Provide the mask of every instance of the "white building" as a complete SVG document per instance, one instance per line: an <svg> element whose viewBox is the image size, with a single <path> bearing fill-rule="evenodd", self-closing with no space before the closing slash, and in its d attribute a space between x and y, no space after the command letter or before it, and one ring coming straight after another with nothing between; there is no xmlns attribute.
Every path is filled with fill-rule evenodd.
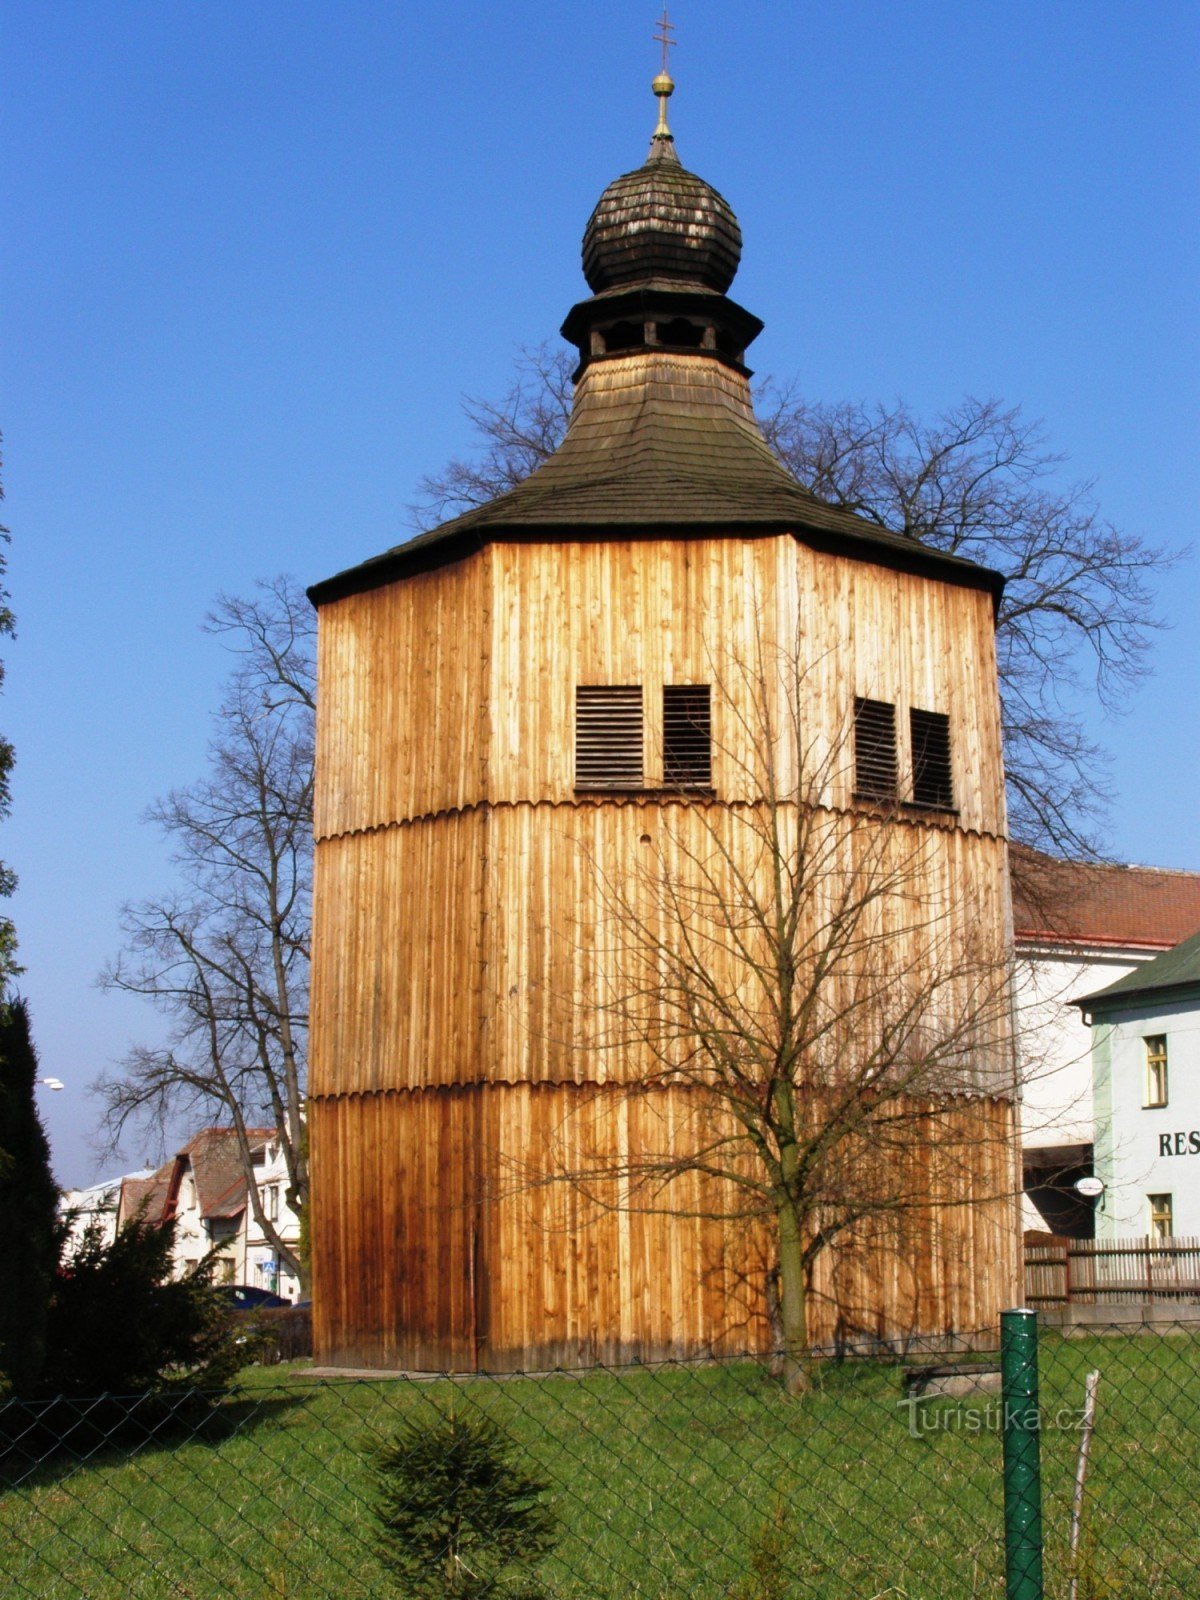
<svg viewBox="0 0 1200 1600"><path fill-rule="evenodd" d="M239 1281L272 1290L294 1301L300 1296L300 1281L281 1264L274 1246L267 1238L251 1209L247 1205L238 1246L241 1252L243 1277ZM262 1160L256 1166L256 1180L266 1218L275 1228L287 1246L298 1253L300 1246L300 1220L287 1204L288 1175L281 1146L275 1139L269 1139L262 1148Z"/></svg>
<svg viewBox="0 0 1200 1600"><path fill-rule="evenodd" d="M112 1242L116 1232L118 1208L123 1178L115 1178L81 1189L66 1190L61 1193L58 1210L59 1215L67 1224L67 1253L73 1252L89 1229L96 1229L102 1244L106 1245ZM148 1178L153 1174L148 1170L131 1176L138 1179Z"/></svg>
<svg viewBox="0 0 1200 1600"><path fill-rule="evenodd" d="M1060 861L1015 845L1013 849L1013 892L1023 1088L1021 1111L1026 1227L1076 1237L1091 1236L1095 1226L1092 1202L1081 1200L1074 1188L1075 1181L1094 1172L1096 1126L1090 1034L1073 1002L1135 972L1200 928L1200 874L1140 867Z"/></svg>
<svg viewBox="0 0 1200 1600"><path fill-rule="evenodd" d="M1090 1026L1096 1112L1095 1173L1106 1185L1096 1212L1096 1235L1105 1238L1200 1236L1200 932L1126 976L1077 1002Z"/></svg>
<svg viewBox="0 0 1200 1600"><path fill-rule="evenodd" d="M255 1216L234 1129L209 1128L198 1133L157 1172L123 1179L117 1220L119 1226L136 1215L175 1223L175 1271L180 1277L195 1267L210 1251L218 1250L216 1280L266 1288L294 1300L299 1296L299 1280L281 1263L278 1253ZM288 1249L299 1251L300 1221L286 1202L287 1170L274 1129L248 1129L255 1184L265 1217Z"/></svg>

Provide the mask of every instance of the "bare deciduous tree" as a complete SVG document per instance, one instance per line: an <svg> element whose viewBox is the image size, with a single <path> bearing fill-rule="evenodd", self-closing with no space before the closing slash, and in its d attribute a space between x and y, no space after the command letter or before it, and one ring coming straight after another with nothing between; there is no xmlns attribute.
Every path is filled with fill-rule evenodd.
<svg viewBox="0 0 1200 1600"><path fill-rule="evenodd" d="M601 974L596 1010L579 1024L578 1047L598 1058L611 1051L622 1093L645 1100L649 1091L677 1091L659 1146L580 1160L578 1129L567 1127L547 1181L570 1182L601 1208L741 1220L764 1227L781 1363L793 1391L805 1385L811 1299L818 1262L855 1233L888 1232L899 1241L908 1223L964 1206L1006 1205L1014 1191L1011 1105L1014 1088L1010 988L999 887L953 867L941 829L906 824L885 809L847 805L852 734L812 732L813 695L794 659L713 676L733 739L724 743L724 792L758 798L728 803L694 802L661 823L650 865L615 869L594 861L605 912L597 959ZM706 1179L702 1202L686 1176Z"/></svg>
<svg viewBox="0 0 1200 1600"><path fill-rule="evenodd" d="M564 435L571 411L573 361L545 343L520 349L516 360L517 377L499 402L472 396L463 400L464 411L485 449L480 459L453 458L439 473L425 475L418 484L418 503L409 509L414 526L423 529L487 501L519 484L553 453Z"/></svg>
<svg viewBox="0 0 1200 1600"><path fill-rule="evenodd" d="M166 1045L133 1049L119 1073L100 1082L106 1127L115 1146L130 1124L200 1119L234 1126L253 1216L283 1262L304 1281L307 1270L268 1216L254 1180L250 1129L262 1121L274 1129L286 1163L288 1204L303 1218L309 1188L303 1114L306 1055L312 840L314 618L306 598L289 579L263 584L252 599L222 597L208 621L209 630L225 639L239 657L219 710L205 778L154 803L147 815L170 839L182 886L167 894L124 908L125 951L101 976L104 986L147 997L172 1020Z"/></svg>
<svg viewBox="0 0 1200 1600"><path fill-rule="evenodd" d="M767 381L756 390L757 409L768 442L796 477L822 499L935 548L975 560L1004 574L1007 584L998 619L998 648L1012 828L1023 842L1063 854L1095 854L1094 830L1106 807L1105 760L1070 701L1090 677L1106 708L1116 709L1147 668L1146 650L1156 623L1152 582L1173 560L1163 548L1116 528L1099 514L1091 483L1061 485L1062 456L1049 449L1043 428L994 400L968 399L927 424L904 405L807 404L794 387ZM516 382L499 402L470 399L464 409L484 449L477 461L456 460L421 482L413 519L424 527L489 500L519 482L557 448L569 418L573 353L542 346L520 352Z"/></svg>
<svg viewBox="0 0 1200 1600"><path fill-rule="evenodd" d="M792 388L767 383L758 394L764 433L780 458L819 497L922 543L1002 572L1007 582L997 618L997 642L1011 820L1015 834L1027 843L1069 853L1095 853L1090 829L1103 807L1105 758L1068 702L1089 673L1105 708L1116 709L1146 670L1146 651L1155 622L1151 578L1171 565L1166 551L1118 529L1101 516L1090 483L1058 484L1065 457L1049 450L1044 429L994 400L966 399L928 424L918 420L905 405L807 405Z"/></svg>

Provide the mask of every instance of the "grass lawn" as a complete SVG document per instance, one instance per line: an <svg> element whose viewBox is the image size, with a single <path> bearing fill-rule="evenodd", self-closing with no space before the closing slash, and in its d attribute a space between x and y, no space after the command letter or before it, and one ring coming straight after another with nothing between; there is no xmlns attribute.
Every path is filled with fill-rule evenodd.
<svg viewBox="0 0 1200 1600"><path fill-rule="evenodd" d="M82 1465L59 1464L0 1496L0 1577L4 1594L54 1600L287 1596L291 1600L371 1600L391 1593L373 1548L371 1451L402 1418L478 1407L504 1426L532 1470L546 1480L562 1533L542 1571L549 1596L593 1600L621 1596L777 1600L785 1596L856 1600L959 1600L1003 1596L1000 1438L983 1408L927 1407L914 1437L895 1365L864 1361L827 1367L809 1396L792 1401L750 1363L494 1380L316 1382L300 1371L254 1370L193 1436L98 1452ZM1065 1600L1068 1517L1078 1435L1072 1426L1090 1367L1103 1374L1089 1478L1081 1600L1179 1600L1196 1592L1200 1558L1200 1340L1193 1336L1062 1337L1043 1334L1041 1372L1048 1597ZM774 1548L778 1587L744 1587L755 1549Z"/></svg>

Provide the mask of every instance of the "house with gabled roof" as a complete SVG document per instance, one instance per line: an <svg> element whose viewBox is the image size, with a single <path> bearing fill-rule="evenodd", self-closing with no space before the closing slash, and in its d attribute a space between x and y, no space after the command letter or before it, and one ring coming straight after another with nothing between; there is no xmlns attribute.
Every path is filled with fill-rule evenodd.
<svg viewBox="0 0 1200 1600"><path fill-rule="evenodd" d="M213 1250L218 1251L216 1280L266 1288L293 1298L299 1293L299 1281L286 1271L254 1216L234 1128L206 1128L195 1135L166 1163L154 1173L123 1178L117 1214L118 1228L139 1215L150 1221L175 1223L174 1259L177 1276L185 1275ZM247 1131L256 1181L266 1215L289 1245L299 1240L299 1221L286 1200L287 1174L274 1129L250 1127Z"/></svg>
<svg viewBox="0 0 1200 1600"><path fill-rule="evenodd" d="M1200 873L1112 863L1067 861L1014 845L1012 852L1013 909L1021 1030L1022 1088L1021 1117L1026 1227L1074 1237L1091 1237L1096 1225L1094 1202L1080 1196L1073 1186L1080 1178L1095 1175L1098 1111L1103 1121L1103 1107L1094 1103L1092 1043L1074 1001L1123 979L1138 976L1157 958L1200 929Z"/></svg>
<svg viewBox="0 0 1200 1600"><path fill-rule="evenodd" d="M104 1245L110 1243L116 1234L118 1210L125 1184L136 1185L154 1176L151 1170L121 1178L109 1179L84 1188L63 1190L57 1209L66 1231L66 1248L70 1253L80 1244L86 1234L96 1234Z"/></svg>
<svg viewBox="0 0 1200 1600"><path fill-rule="evenodd" d="M1105 1184L1097 1206L1097 1234L1104 1238L1200 1236L1200 931L1105 987L1074 1001L1091 1031L1091 1057L1096 1113L1095 1175Z"/></svg>

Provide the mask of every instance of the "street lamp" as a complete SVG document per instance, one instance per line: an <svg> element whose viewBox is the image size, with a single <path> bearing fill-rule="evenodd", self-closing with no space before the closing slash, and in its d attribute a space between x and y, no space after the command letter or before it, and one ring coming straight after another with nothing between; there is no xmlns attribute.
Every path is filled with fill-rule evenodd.
<svg viewBox="0 0 1200 1600"><path fill-rule="evenodd" d="M65 1085L59 1078L51 1076L37 1079L36 1082L47 1087L53 1091L59 1091L64 1089Z"/></svg>

